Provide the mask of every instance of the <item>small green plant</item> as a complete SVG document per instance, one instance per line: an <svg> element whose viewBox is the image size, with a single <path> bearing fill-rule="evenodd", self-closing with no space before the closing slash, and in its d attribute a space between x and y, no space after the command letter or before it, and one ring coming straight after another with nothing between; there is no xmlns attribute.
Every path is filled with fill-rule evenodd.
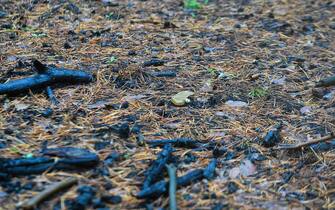
<svg viewBox="0 0 335 210"><path fill-rule="evenodd" d="M107 62L107 64L112 64L117 61L117 58L114 56L110 57L110 58Z"/></svg>
<svg viewBox="0 0 335 210"><path fill-rule="evenodd" d="M38 38L47 37L47 34L42 32L36 32L34 33L33 33L30 35L34 38Z"/></svg>
<svg viewBox="0 0 335 210"><path fill-rule="evenodd" d="M211 68L208 68L207 70L212 76L216 76L218 72L217 69L213 68L209 67Z"/></svg>
<svg viewBox="0 0 335 210"><path fill-rule="evenodd" d="M202 4L200 3L196 0L184 0L184 7L187 9L193 9L197 10L195 9L200 9L202 8Z"/></svg>
<svg viewBox="0 0 335 210"><path fill-rule="evenodd" d="M10 147L9 149L12 153L21 154L21 150L18 148L14 146Z"/></svg>
<svg viewBox="0 0 335 210"><path fill-rule="evenodd" d="M258 98L266 96L268 93L269 92L265 89L261 87L256 87L258 88L253 88L249 93L248 95L252 98Z"/></svg>

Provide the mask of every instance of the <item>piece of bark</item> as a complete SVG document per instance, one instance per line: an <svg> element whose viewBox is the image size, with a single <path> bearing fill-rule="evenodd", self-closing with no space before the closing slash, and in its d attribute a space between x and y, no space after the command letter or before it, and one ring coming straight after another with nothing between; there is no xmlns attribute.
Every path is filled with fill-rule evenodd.
<svg viewBox="0 0 335 210"><path fill-rule="evenodd" d="M48 97L52 104L57 105L59 102L55 96L53 90L50 86L47 86L46 89L46 93Z"/></svg>
<svg viewBox="0 0 335 210"><path fill-rule="evenodd" d="M33 63L34 68L38 71L37 75L31 77L10 81L6 83L0 84L0 94L8 94L15 95L20 94L26 92L30 90L35 90L49 86L56 83L62 83L60 84L69 83L87 83L93 81L93 76L90 74L83 71L77 70L73 70L62 68L52 67L48 67L39 62L36 59Z"/></svg>

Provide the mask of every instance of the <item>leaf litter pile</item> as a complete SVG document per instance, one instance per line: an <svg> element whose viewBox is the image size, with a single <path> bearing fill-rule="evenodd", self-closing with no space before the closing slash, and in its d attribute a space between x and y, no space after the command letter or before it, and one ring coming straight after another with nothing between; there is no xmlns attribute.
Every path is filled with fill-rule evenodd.
<svg viewBox="0 0 335 210"><path fill-rule="evenodd" d="M163 1L145 0L123 1L113 0L91 1L0 1L0 60L1 64L0 105L0 197L1 209L148 209L271 209L291 208L302 209L335 208L335 77L335 4L331 1L236 0L232 1L169 0Z"/></svg>

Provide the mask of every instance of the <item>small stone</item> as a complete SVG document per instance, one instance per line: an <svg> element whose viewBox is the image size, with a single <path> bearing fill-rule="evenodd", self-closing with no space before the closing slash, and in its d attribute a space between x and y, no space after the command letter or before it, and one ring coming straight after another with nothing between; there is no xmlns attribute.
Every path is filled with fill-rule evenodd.
<svg viewBox="0 0 335 210"><path fill-rule="evenodd" d="M323 98L325 100L331 100L335 95L335 90L332 91L324 95Z"/></svg>
<svg viewBox="0 0 335 210"><path fill-rule="evenodd" d="M17 111L21 111L27 109L30 105L29 104L19 103L17 104L15 104L15 108Z"/></svg>
<svg viewBox="0 0 335 210"><path fill-rule="evenodd" d="M247 103L242 101L238 101L228 100L225 104L231 107L237 107L235 108L240 107L247 107L248 105Z"/></svg>
<svg viewBox="0 0 335 210"><path fill-rule="evenodd" d="M64 44L64 48L67 49L73 48L72 47L69 42L65 42Z"/></svg>
<svg viewBox="0 0 335 210"><path fill-rule="evenodd" d="M8 56L7 59L8 62L13 62L17 60L17 57L15 56Z"/></svg>
<svg viewBox="0 0 335 210"><path fill-rule="evenodd" d="M1 26L2 29L11 29L12 28L12 24L10 23L3 23Z"/></svg>
<svg viewBox="0 0 335 210"><path fill-rule="evenodd" d="M243 161L240 166L240 168L239 166L242 175L245 176L249 176L255 174L256 170L256 167L250 160L246 159L247 160L243 160Z"/></svg>
<svg viewBox="0 0 335 210"><path fill-rule="evenodd" d="M234 193L239 189L237 184L234 182L229 182L227 187L228 189L228 193L230 194Z"/></svg>
<svg viewBox="0 0 335 210"><path fill-rule="evenodd" d="M313 107L307 106L305 106L300 109L300 113L304 115L305 114L307 114L311 112L312 108Z"/></svg>
<svg viewBox="0 0 335 210"><path fill-rule="evenodd" d="M44 117L49 117L53 114L53 110L51 108L47 108L40 114Z"/></svg>
<svg viewBox="0 0 335 210"><path fill-rule="evenodd" d="M333 22L329 24L329 28L335 30L335 22Z"/></svg>
<svg viewBox="0 0 335 210"><path fill-rule="evenodd" d="M0 18L3 18L7 16L7 13L3 11L0 11Z"/></svg>
<svg viewBox="0 0 335 210"><path fill-rule="evenodd" d="M134 101L137 101L146 97L146 95L138 94L140 95L128 95L122 99L125 101L132 102Z"/></svg>
<svg viewBox="0 0 335 210"><path fill-rule="evenodd" d="M288 8L286 7L276 7L273 12L274 15L277 16L283 16L287 15L288 11Z"/></svg>
<svg viewBox="0 0 335 210"><path fill-rule="evenodd" d="M102 198L102 202L103 201L107 203L114 204L118 204L122 202L122 197L118 195L105 195L107 196L102 196L101 200Z"/></svg>
<svg viewBox="0 0 335 210"><path fill-rule="evenodd" d="M115 7L120 5L119 4L116 0L102 0L103 3L107 6Z"/></svg>
<svg viewBox="0 0 335 210"><path fill-rule="evenodd" d="M283 77L278 79L274 79L270 82L273 84L280 85L285 85L286 81L284 80L287 78Z"/></svg>
<svg viewBox="0 0 335 210"><path fill-rule="evenodd" d="M213 91L213 84L212 80L207 80L204 84L200 89L201 92L203 92L207 93Z"/></svg>
<svg viewBox="0 0 335 210"><path fill-rule="evenodd" d="M232 180L233 179L237 178L240 174L240 172L241 172L239 167L236 167L232 169L229 171L229 176Z"/></svg>

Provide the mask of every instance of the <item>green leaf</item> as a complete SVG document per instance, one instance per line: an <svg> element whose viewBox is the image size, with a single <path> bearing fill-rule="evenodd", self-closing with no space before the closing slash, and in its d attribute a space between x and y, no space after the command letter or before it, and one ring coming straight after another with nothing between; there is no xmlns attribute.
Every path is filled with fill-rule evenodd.
<svg viewBox="0 0 335 210"><path fill-rule="evenodd" d="M268 93L269 92L265 89L261 87L257 87L259 88L255 88L250 91L248 95L252 98L258 98L266 96Z"/></svg>
<svg viewBox="0 0 335 210"><path fill-rule="evenodd" d="M107 64L112 64L117 61L117 58L114 56L110 57L110 58L107 62Z"/></svg>
<svg viewBox="0 0 335 210"><path fill-rule="evenodd" d="M35 32L30 35L34 38L38 38L47 37L47 34L42 32Z"/></svg>
<svg viewBox="0 0 335 210"><path fill-rule="evenodd" d="M195 9L200 9L202 8L202 4L200 3L196 0L184 0L184 7L187 9L193 9L197 10Z"/></svg>

